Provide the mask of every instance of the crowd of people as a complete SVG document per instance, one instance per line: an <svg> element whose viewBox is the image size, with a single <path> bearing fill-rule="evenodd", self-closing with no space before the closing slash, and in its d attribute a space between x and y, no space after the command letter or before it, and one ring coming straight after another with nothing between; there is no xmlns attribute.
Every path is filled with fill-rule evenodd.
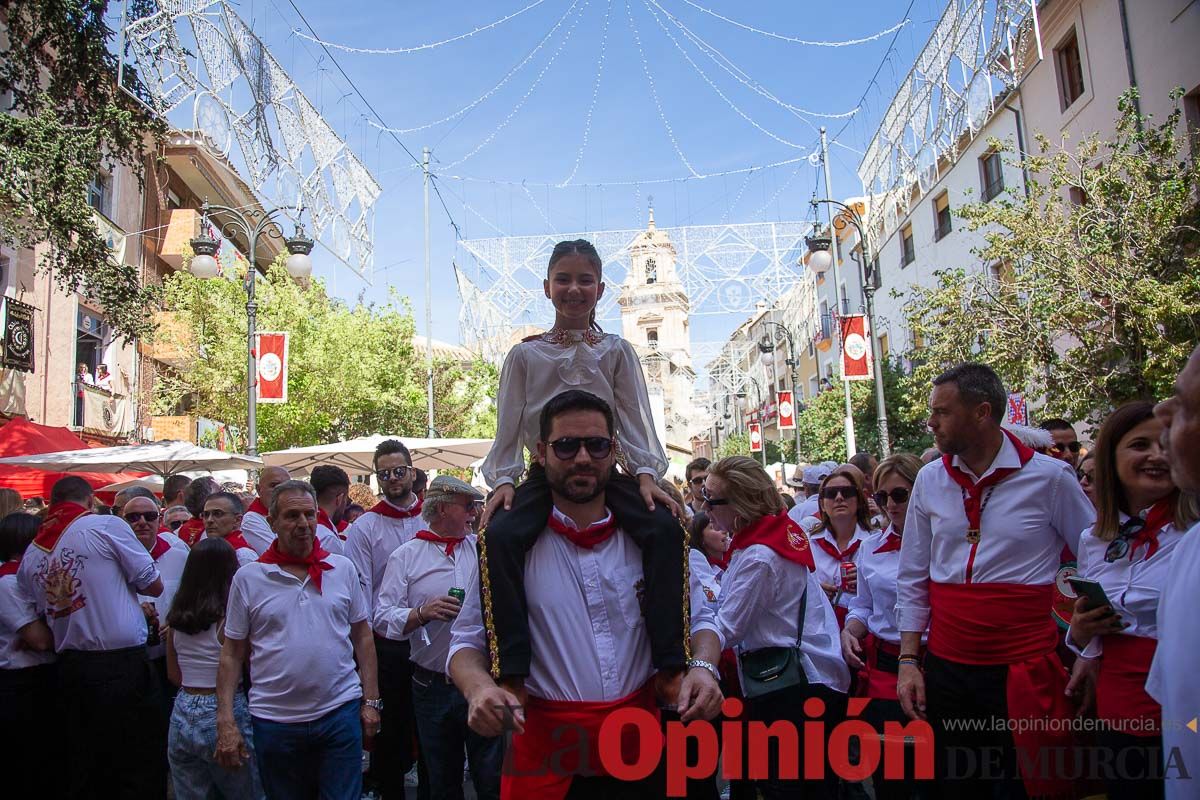
<svg viewBox="0 0 1200 800"><path fill-rule="evenodd" d="M42 509L0 490L0 716L12 765L6 786L16 796L227 798L405 798L462 798L465 768L479 798L661 798L675 769L687 769L686 796L703 798L978 797L1200 797L1199 693L1185 669L1200 649L1193 576L1200 574L1200 347L1191 357L1170 398L1124 404L1106 416L1088 448L1069 422L1048 418L1037 429L1005 424L1006 388L988 365L961 363L934 379L928 400L932 450L809 465L782 491L756 460L742 455L689 463L682 489L662 480L668 462L654 432L645 382L629 343L594 326L594 309L604 290L599 256L581 239L556 246L545 279L556 323L512 349L501 373L498 435L483 470L491 495L449 474L427 479L401 440L384 440L373 455L379 498L336 466L321 465L300 481L279 467L263 468L249 497L207 479L169 478L162 493L126 489L103 514L82 477L61 478ZM682 753L631 725L605 744L605 724L616 712L637 713L664 731L711 722L721 748L703 746L697 733ZM845 765L865 762L896 729L902 760L874 758L866 775L848 776ZM731 735L730 720L796 732L761 740ZM641 763L648 750L655 758L635 775L612 765ZM838 733L848 718L866 723L854 738Z"/></svg>

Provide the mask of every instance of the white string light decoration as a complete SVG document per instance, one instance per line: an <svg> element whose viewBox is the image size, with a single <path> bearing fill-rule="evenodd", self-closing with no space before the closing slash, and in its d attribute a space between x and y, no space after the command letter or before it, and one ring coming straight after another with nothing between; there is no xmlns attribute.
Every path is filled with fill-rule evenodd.
<svg viewBox="0 0 1200 800"><path fill-rule="evenodd" d="M612 9L612 0L607 1L602 30L592 95L586 114L582 138L573 166L568 176L559 184L560 188L568 186L577 174L587 147L591 129L592 120L599 94L607 52L608 33Z"/></svg>
<svg viewBox="0 0 1200 800"><path fill-rule="evenodd" d="M831 41L809 40L775 33L754 27L737 21L702 6L690 0L682 0L688 5L700 11L741 29L782 41L809 46L832 48L844 47L868 43L882 38L896 32L910 23L908 19L903 20L890 28L862 38L839 41Z"/></svg>

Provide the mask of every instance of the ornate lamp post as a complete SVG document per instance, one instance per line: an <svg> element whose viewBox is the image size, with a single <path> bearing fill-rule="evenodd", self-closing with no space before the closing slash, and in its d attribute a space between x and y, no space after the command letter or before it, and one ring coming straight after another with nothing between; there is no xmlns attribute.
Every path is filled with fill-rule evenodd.
<svg viewBox="0 0 1200 800"><path fill-rule="evenodd" d="M775 334L774 340L765 332L758 345L762 364L773 368L775 363L775 349L780 340L785 341L787 346L785 363L788 369L795 418L803 409L798 386L798 364L795 340L790 330L783 324L769 320L763 320L764 324L768 325ZM795 469L799 470L800 430L797 423L794 428L795 438Z"/></svg>
<svg viewBox="0 0 1200 800"><path fill-rule="evenodd" d="M763 396L761 387L757 380L751 376L747 375L746 378L754 387L757 401L757 406L759 418L759 425L761 445L760 454L764 469L767 465L766 446L766 441L762 429L762 420ZM748 412L748 400L746 391L740 391L737 396L743 413Z"/></svg>

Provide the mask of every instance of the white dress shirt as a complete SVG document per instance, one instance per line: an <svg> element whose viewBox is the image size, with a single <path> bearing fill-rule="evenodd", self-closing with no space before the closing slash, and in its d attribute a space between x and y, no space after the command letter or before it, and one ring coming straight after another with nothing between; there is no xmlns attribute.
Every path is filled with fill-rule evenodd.
<svg viewBox="0 0 1200 800"><path fill-rule="evenodd" d="M356 520L346 531L344 553L357 569L369 603L372 618L378 605L378 599L388 561L394 550L412 539L416 532L425 528L426 524L419 514L404 518L392 518L368 510ZM386 627L373 627L376 634L385 638L395 638L388 635ZM415 507L417 500L411 505L404 508L388 503L399 510L408 511Z"/></svg>
<svg viewBox="0 0 1200 800"><path fill-rule="evenodd" d="M354 566L343 556L329 555L326 560L333 568L322 572L321 591L314 586L306 573L300 580L278 565L257 561L237 570L230 589L225 622L226 639L248 640L251 681L249 700L251 715L276 722L289 723L313 721L346 702L362 696L360 680L356 672L350 625L368 618L368 607Z"/></svg>
<svg viewBox="0 0 1200 800"><path fill-rule="evenodd" d="M265 514L252 510L247 510L242 517L241 530L246 541L259 557L267 550L275 539L276 535L270 526Z"/></svg>
<svg viewBox="0 0 1200 800"><path fill-rule="evenodd" d="M898 575L897 619L901 631L925 631L930 618L928 581L950 584L973 583L1002 583L1041 586L1054 584L1064 544L1077 553L1079 533L1094 523L1094 508L1081 490L1072 468L1064 462L1036 452L1026 465L983 493L986 503L981 514L981 542L974 548L966 539L968 523L963 500L964 490L951 478L940 459L927 464L919 472L909 500ZM999 468L1020 467L1018 452L1006 435L997 456L983 475L975 476L957 455L952 461L977 482ZM967 563L972 563L971 579L967 579Z"/></svg>
<svg viewBox="0 0 1200 800"><path fill-rule="evenodd" d="M841 654L839 626L832 605L828 603L815 575L805 567L781 557L765 545L756 544L735 552L722 581L714 627L723 648L737 646L743 651L769 647L791 647L797 644L797 625L802 594L808 593L800 645L802 665L809 682L822 684L841 693L848 691L850 676ZM692 622L693 633L709 626Z"/></svg>
<svg viewBox="0 0 1200 800"><path fill-rule="evenodd" d="M115 516L90 514L78 517L68 525L50 552L43 551L34 543L27 548L18 571L18 584L22 592L34 600L39 614L44 616L54 635L56 650L104 651L144 645L147 637L147 625L136 591L146 588L160 576L153 559L125 521Z"/></svg>
<svg viewBox="0 0 1200 800"><path fill-rule="evenodd" d="M564 536L546 528L526 556L525 582L532 653L530 674L524 685L531 695L547 700L605 702L624 698L641 688L654 672L639 599L643 591L642 555L636 544L620 529L592 549L579 548ZM468 600L453 623L447 663L459 649L469 648L488 654L476 587L468 587ZM577 527L555 508L554 514L567 526Z"/></svg>
<svg viewBox="0 0 1200 800"><path fill-rule="evenodd" d="M158 617L160 630L167 625L166 619L179 584L190 551L185 547L170 547L155 560L163 585L163 592L157 597L138 595L139 602L151 602L155 607ZM166 653L165 641L160 640L160 644L147 647L148 657L152 659L164 657Z"/></svg>
<svg viewBox="0 0 1200 800"><path fill-rule="evenodd" d="M803 527L806 520L810 518L815 518L819 519L819 494L815 494L797 502L795 506L788 511L788 516L794 521Z"/></svg>
<svg viewBox="0 0 1200 800"><path fill-rule="evenodd" d="M861 563L860 559L870 533L857 526L845 548L839 548L834 534L830 531L812 532L816 526L811 524L805 529L809 536L814 563L816 567L816 576L819 582L831 585L840 589L842 582L841 566L842 560L830 555L817 541L822 540L829 542L834 548L844 552L859 543L854 555L848 560L858 567ZM848 609L854 595L844 592L838 596L837 606Z"/></svg>
<svg viewBox="0 0 1200 800"><path fill-rule="evenodd" d="M897 576L900 559L900 550L878 553L874 552L884 545L893 529L890 525L887 530L874 533L861 546L858 566L857 595L851 596L847 620L856 619L865 626L869 633L892 644L900 644L900 633L896 620ZM927 638L927 631L922 638Z"/></svg>
<svg viewBox="0 0 1200 800"><path fill-rule="evenodd" d="M20 646L19 630L40 617L32 599L18 589L17 574L0 575L0 670L13 670L31 667L53 662L55 658L55 653L34 651Z"/></svg>
<svg viewBox="0 0 1200 800"><path fill-rule="evenodd" d="M506 483L515 483L525 471L524 450L534 453L540 436L540 413L546 402L561 392L571 389L585 390L601 398L614 410L616 432L627 461L636 474L652 474L657 479L665 474L668 464L664 449L657 437L641 362L632 346L618 335L606 334L594 346L583 340L583 332L566 332L572 341L556 344L541 338L517 344L509 353L502 368L498 398L497 437L482 466L484 480L494 488Z"/></svg>
<svg viewBox="0 0 1200 800"><path fill-rule="evenodd" d="M1189 800L1195 797L1200 785L1200 735L1187 728L1188 723L1195 725L1200 709L1200 684L1194 678L1195 655L1200 652L1200 617L1197 613L1196 576L1200 574L1200 523L1189 530L1175 548L1164 582L1157 617L1159 641L1146 686L1147 691L1162 707L1163 756L1170 756L1165 783L1167 800ZM1180 762L1190 777L1184 780L1180 775Z"/></svg>
<svg viewBox="0 0 1200 800"><path fill-rule="evenodd" d="M1158 533L1158 548L1152 558L1147 559L1148 545L1139 546L1132 561L1128 554L1110 563L1105 561L1105 553L1111 542L1095 538L1090 527L1080 538L1076 575L1100 583L1114 610L1128 626L1122 634L1158 639L1157 615L1162 591L1175 550L1186 532L1181 532L1168 523ZM1076 647L1068 633L1066 643L1071 650L1087 658L1098 658L1103 652L1102 636L1094 636L1082 652ZM1123 525L1130 517L1121 511L1118 519ZM1144 518L1149 509L1139 514Z"/></svg>
<svg viewBox="0 0 1200 800"><path fill-rule="evenodd" d="M451 638L451 622L432 620L406 634L404 629L413 610L433 599L446 597L450 588L470 589L478 584L478 556L475 537L472 533L454 547L453 556L447 556L443 544L414 538L395 550L389 558L373 619L373 628L386 631L386 639L411 639L411 661L433 672L444 672Z"/></svg>

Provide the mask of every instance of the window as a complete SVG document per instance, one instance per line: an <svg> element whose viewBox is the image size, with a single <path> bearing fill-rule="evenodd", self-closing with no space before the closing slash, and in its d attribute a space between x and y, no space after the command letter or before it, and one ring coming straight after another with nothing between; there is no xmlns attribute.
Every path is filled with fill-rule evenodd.
<svg viewBox="0 0 1200 800"><path fill-rule="evenodd" d="M656 260L653 258L648 258L645 263L646 283L647 285L656 283L657 279L657 269Z"/></svg>
<svg viewBox="0 0 1200 800"><path fill-rule="evenodd" d="M1073 28L1072 31L1059 47L1055 49L1054 54L1059 87L1061 107L1064 111L1068 108L1084 93L1085 89L1081 56L1076 32Z"/></svg>
<svg viewBox="0 0 1200 800"><path fill-rule="evenodd" d="M901 244L902 252L901 267L907 266L915 260L915 244L913 234L912 225L908 224L901 231Z"/></svg>
<svg viewBox="0 0 1200 800"><path fill-rule="evenodd" d="M984 202L989 201L1001 193L1004 188L1003 172L1000 152L992 152L980 158L982 183L982 191Z"/></svg>
<svg viewBox="0 0 1200 800"><path fill-rule="evenodd" d="M112 191L112 181L111 176L98 172L89 183L87 191L87 201L89 205L106 217L111 217Z"/></svg>
<svg viewBox="0 0 1200 800"><path fill-rule="evenodd" d="M841 316L847 316L850 312L850 300L847 289L847 284L843 281L840 285L840 291L842 300L841 311Z"/></svg>
<svg viewBox="0 0 1200 800"><path fill-rule="evenodd" d="M1068 200L1075 206L1083 206L1088 204L1088 199L1086 191L1082 187L1073 186L1068 188Z"/></svg>
<svg viewBox="0 0 1200 800"><path fill-rule="evenodd" d="M649 347L657 349L658 345L658 330L654 328L649 328L646 333L647 343Z"/></svg>
<svg viewBox="0 0 1200 800"><path fill-rule="evenodd" d="M1190 149L1193 159L1200 159L1200 86L1183 97L1183 109L1185 123L1190 145Z"/></svg>
<svg viewBox="0 0 1200 800"><path fill-rule="evenodd" d="M887 333L881 333L878 337L881 358L886 361L889 354L889 342Z"/></svg>
<svg viewBox="0 0 1200 800"><path fill-rule="evenodd" d="M944 192L933 200L933 206L935 218L935 233L934 237L935 241L939 241L951 232L952 228L952 220L947 192Z"/></svg>

